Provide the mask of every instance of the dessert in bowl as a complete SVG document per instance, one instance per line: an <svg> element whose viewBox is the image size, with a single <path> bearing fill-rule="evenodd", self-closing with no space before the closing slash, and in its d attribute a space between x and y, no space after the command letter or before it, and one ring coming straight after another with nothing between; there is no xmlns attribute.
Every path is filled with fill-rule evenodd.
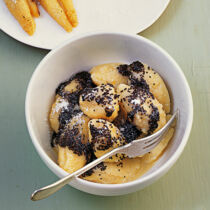
<svg viewBox="0 0 210 210"><path fill-rule="evenodd" d="M63 82L56 88L54 101L51 108L49 116L49 122L53 132L52 137L51 144L58 156L57 161L60 167L69 173L73 173L95 159L116 148L136 140L154 133L163 127L170 117L170 97L166 86L160 75L147 65L135 60L131 65L125 64L112 63L99 65L92 68L90 72L86 71L80 72L72 76L67 80ZM130 158L122 154L117 154L107 159L81 176L81 178L94 182L106 184L116 184L128 182L136 179L148 171L163 153L172 137L175 129L171 127L168 132L159 144L152 150L148 153L142 156L134 158Z"/></svg>
<svg viewBox="0 0 210 210"><path fill-rule="evenodd" d="M28 128L33 142L41 157L51 170L61 177L67 175L75 166L82 167L88 159L82 155L78 155L70 145L67 145L66 137L73 126L82 120L87 126L82 129L87 130L88 142L95 142L96 136L93 137L92 130L103 129L104 125L108 128L120 131L120 126L115 122L119 116L119 110L124 110L129 116L128 121L128 125L130 132L134 129L146 135L155 131L159 125L163 126L166 120L166 114L179 107L180 115L173 137L173 132L170 133L170 142L163 154L154 164L145 165L141 162L144 156L133 160L125 157L117 157L104 163L105 167L98 167L93 173L83 177L86 181L81 178L77 178L69 184L79 189L91 193L101 195L117 195L124 194L138 190L153 182L166 172L170 168L180 155L187 141L191 127L192 121L192 100L190 91L185 78L179 67L171 57L156 45L142 37L115 33L96 33L79 37L72 39L48 54L39 65L33 75L28 88L26 100L26 116ZM153 127L148 123L149 118L142 115L140 109L131 116L132 109L129 103L128 97L132 98L135 104L138 100L129 96L130 92L133 94L136 90L135 82L143 77L141 74L137 74L134 70L128 82L125 77L126 65L115 64L117 62L124 64L130 64L136 60L141 60L138 63L139 67L144 66L144 70L150 70L150 68L142 63L147 64L161 76L166 84L170 94L162 94L158 91L151 94L144 91L141 93L147 97L158 110L159 115L163 120L156 122ZM78 114L73 116L70 121L66 120L66 125L55 123L59 118L59 110L56 117L52 115L50 122L48 120L49 111L52 104L60 101L65 107L69 100L62 102L63 90L69 92L74 92L73 85L68 86L70 82L65 82L59 86L60 83L82 71L87 71L91 69L91 82L84 81L85 87L79 95L79 109ZM110 89L108 96L118 94L119 100L111 100L111 107L100 106L100 107L93 106L93 102L90 98L97 98L106 91ZM50 145L51 133L51 126L57 134L61 129L63 131L57 141L59 150L58 157ZM100 73L104 63L110 63L119 70L113 74L109 73L110 77L106 77L105 73ZM120 139L126 139L126 133L121 132L117 134L112 131L110 136ZM101 155L105 151L94 148L94 154L96 157ZM69 167L67 163L73 163L71 156L77 155L74 166ZM121 72L117 83L114 79L114 75ZM139 123L142 116L145 120L144 123ZM55 101L55 92L56 88L58 94ZM97 95L91 95L96 92L101 94ZM70 157L69 162L64 157ZM96 144L91 144L93 149ZM151 79L149 75L146 81ZM97 109L97 115L93 110ZM123 161L124 167L120 166ZM148 88L152 90L152 86Z"/></svg>

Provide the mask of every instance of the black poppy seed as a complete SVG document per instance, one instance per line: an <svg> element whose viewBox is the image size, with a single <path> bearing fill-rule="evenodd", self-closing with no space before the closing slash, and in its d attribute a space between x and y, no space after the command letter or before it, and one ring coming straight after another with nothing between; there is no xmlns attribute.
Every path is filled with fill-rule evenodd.
<svg viewBox="0 0 210 210"><path fill-rule="evenodd" d="M121 124L118 124L117 126L119 129L122 135L124 136L126 143L129 143L133 141L134 140L135 140L140 136L141 132L142 131L140 131L136 128L137 127L133 125L129 122L127 121Z"/></svg>
<svg viewBox="0 0 210 210"><path fill-rule="evenodd" d="M134 72L140 72L144 71L144 66L140 61L136 61L134 62L129 65L129 69Z"/></svg>
<svg viewBox="0 0 210 210"><path fill-rule="evenodd" d="M89 129L90 127L90 131L92 138L92 142L94 146L97 142L97 148L95 149L99 150L103 150L102 151L109 149L111 146L112 148L113 143L110 130L108 129L106 125L102 125L104 126L101 128L95 127L94 125L90 124Z"/></svg>
<svg viewBox="0 0 210 210"><path fill-rule="evenodd" d="M99 164L93 168L83 174L82 173L82 177L86 177L92 175L96 169L98 169L102 171L106 170L106 167L108 166L104 165L103 161L102 163ZM92 161L97 158L95 156L94 159Z"/></svg>
<svg viewBox="0 0 210 210"><path fill-rule="evenodd" d="M130 76L131 73L128 68L128 65L124 64L125 65L121 65L117 67L118 71L122 76L126 76L126 77Z"/></svg>
<svg viewBox="0 0 210 210"><path fill-rule="evenodd" d="M149 116L149 127L150 125L149 129L148 134L152 134L152 133L158 126L158 122L160 119L159 111L157 107L152 104L151 105L152 111L150 115Z"/></svg>
<svg viewBox="0 0 210 210"><path fill-rule="evenodd" d="M76 91L80 91L87 87L95 87L95 86L91 78L91 76L89 72L83 71L81 72L80 72L72 76L66 81L62 82L56 89L56 94L60 94L58 95L63 96L63 93L67 91L64 91L64 88L74 80L78 81L79 84L76 86L80 89Z"/></svg>

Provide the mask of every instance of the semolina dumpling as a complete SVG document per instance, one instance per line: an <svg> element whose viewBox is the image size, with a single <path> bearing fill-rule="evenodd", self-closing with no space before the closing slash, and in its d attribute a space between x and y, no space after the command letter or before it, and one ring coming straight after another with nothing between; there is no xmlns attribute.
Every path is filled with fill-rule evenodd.
<svg viewBox="0 0 210 210"><path fill-rule="evenodd" d="M142 159L145 163L150 163L156 161L162 154L166 148L170 140L173 136L174 132L174 128L170 128L159 144L153 149L148 153L143 156Z"/></svg>
<svg viewBox="0 0 210 210"><path fill-rule="evenodd" d="M103 119L107 120L111 122L117 117L119 109L118 99L118 95L117 95L113 86L109 84L103 84L94 88L86 88L80 96L80 102L79 100L80 108L86 115L92 119Z"/></svg>
<svg viewBox="0 0 210 210"><path fill-rule="evenodd" d="M84 88L88 87L92 87L94 86L92 81L90 73L88 72L82 71L84 72L80 72L74 75L68 80L60 84L56 90L56 93L62 96L73 93L77 92L78 93L84 89Z"/></svg>
<svg viewBox="0 0 210 210"><path fill-rule="evenodd" d="M112 84L115 88L120 84L127 84L127 82L128 78L119 73L118 69L116 68L121 64L119 63L107 63L109 64L104 64L93 67L90 72L91 73L91 77L93 81L96 85L107 84Z"/></svg>
<svg viewBox="0 0 210 210"><path fill-rule="evenodd" d="M71 150L67 147L64 147L58 146L58 163L60 167L69 173L72 173L81 168L85 166L86 162L86 158L84 154L80 155L73 153L75 152Z"/></svg>
<svg viewBox="0 0 210 210"><path fill-rule="evenodd" d="M94 182L106 184L106 183L113 184L124 183L135 180L136 179L141 175L144 170L143 166L141 163L141 159L139 158L129 159L131 158L124 158L121 163L109 162L104 163L104 169L106 169L102 171L100 167L96 167L93 171L93 173L89 176L85 176L84 179Z"/></svg>
<svg viewBox="0 0 210 210"><path fill-rule="evenodd" d="M111 123L105 120L101 119L92 119L94 120L90 120L88 125L89 129L89 141L93 147L93 151L96 157L98 158L110 151L125 144L125 139L121 134L119 129ZM105 160L105 162L117 162L121 160L121 159L125 156L121 154L116 154L116 155L109 158L110 159Z"/></svg>
<svg viewBox="0 0 210 210"><path fill-rule="evenodd" d="M58 163L62 169L63 168L66 171L70 173L71 173L77 170L85 165L87 161L87 155L86 147L88 140L88 123L90 119L81 112L73 117L69 123L65 127L57 138L56 142L58 145Z"/></svg>
<svg viewBox="0 0 210 210"><path fill-rule="evenodd" d="M159 102L163 105L163 108L167 114L168 113L170 112L170 99L168 91L166 86L163 80L160 75L156 72L150 67L146 64L144 64L138 61L136 61L129 65L130 76L129 77L128 84L131 85L137 85L145 87L147 84L149 87L149 89L150 91Z"/></svg>
<svg viewBox="0 0 210 210"><path fill-rule="evenodd" d="M49 119L50 125L54 132L55 131L57 133L59 129L60 126L59 119L60 114L63 109L67 109L68 105L69 105L68 101L64 98L60 97L62 96L57 95L56 98L55 102L52 105L51 110L49 115Z"/></svg>
<svg viewBox="0 0 210 210"><path fill-rule="evenodd" d="M166 115L161 104L159 103L149 91L144 89L132 86L122 84L118 86L117 92L120 96L120 107L127 112L127 116L129 121L145 134L150 134L162 128L166 123Z"/></svg>

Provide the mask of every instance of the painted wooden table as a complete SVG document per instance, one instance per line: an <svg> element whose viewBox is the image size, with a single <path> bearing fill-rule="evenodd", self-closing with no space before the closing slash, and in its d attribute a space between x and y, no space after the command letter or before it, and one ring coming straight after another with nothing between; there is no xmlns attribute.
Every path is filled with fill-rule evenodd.
<svg viewBox="0 0 210 210"><path fill-rule="evenodd" d="M140 34L152 40L167 50L181 66L190 84L194 101L194 123L189 141L184 152L173 168L163 177L159 181L143 190L129 195L114 197L102 197L87 194L67 186L55 195L45 200L38 202L34 202L30 201L29 196L33 189L43 186L56 180L57 178L45 165L41 160L35 150L31 142L26 126L24 112L24 104L26 89L30 78L35 68L40 61L47 53L46 51L30 47L20 43L0 31L0 210L15 210L19 209L24 210L42 209L47 210L61 209L80 210L116 209L125 210L154 210L179 210L183 209L204 210L210 209L210 125L209 121L210 117L210 20L209 16L210 4L210 0L172 0L167 10L155 24Z"/></svg>

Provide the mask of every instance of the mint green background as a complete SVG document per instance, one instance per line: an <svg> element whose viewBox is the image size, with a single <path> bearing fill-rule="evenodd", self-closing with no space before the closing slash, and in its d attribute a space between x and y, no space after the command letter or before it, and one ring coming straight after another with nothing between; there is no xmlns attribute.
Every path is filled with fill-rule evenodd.
<svg viewBox="0 0 210 210"><path fill-rule="evenodd" d="M178 210L182 209L205 210L210 209L210 140L209 136L210 126L209 122L210 116L210 15L209 17L210 4L210 0L172 0L167 10L155 24L141 34L157 43L169 52L181 66L190 84L194 101L194 123L190 138L184 152L173 168L163 177L159 181L143 190L129 195L114 197L103 197L91 195L84 193L67 186L60 191L48 199L38 202L32 202L29 198L30 194L33 190L50 183L58 179L45 165L39 157L32 144L26 126L24 112L24 105L26 89L30 78L35 68L48 51L38 49L30 47L16 41L0 31L0 210L17 209L26 210L41 209L48 210L61 209L80 210L84 209L97 210L99 209L142 210Z"/></svg>

